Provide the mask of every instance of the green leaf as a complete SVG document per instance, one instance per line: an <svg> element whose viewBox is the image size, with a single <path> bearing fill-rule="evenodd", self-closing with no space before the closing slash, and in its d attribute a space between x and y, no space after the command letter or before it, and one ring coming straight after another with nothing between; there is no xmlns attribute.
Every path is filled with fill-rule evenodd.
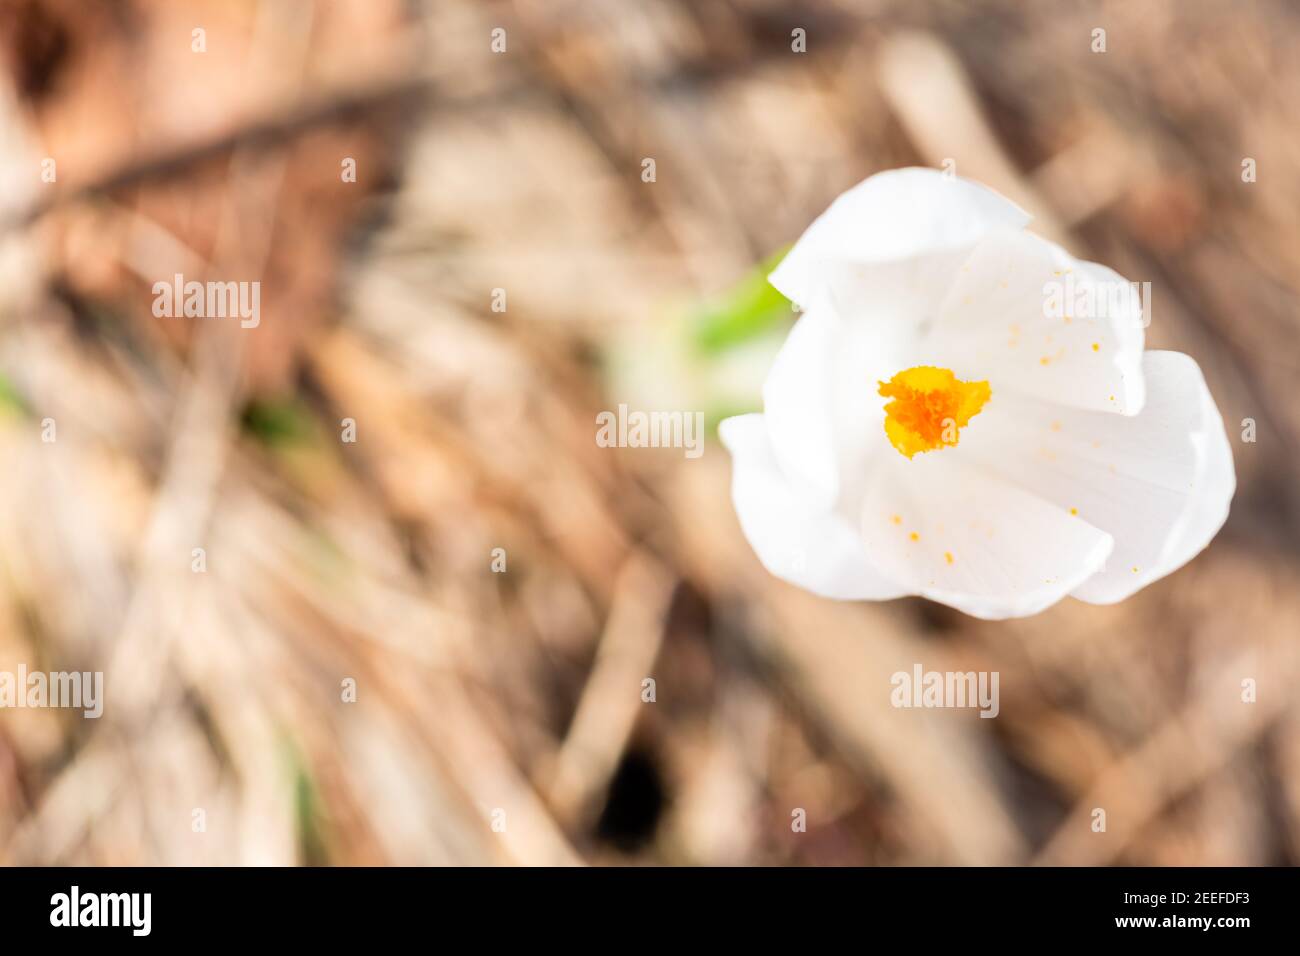
<svg viewBox="0 0 1300 956"><path fill-rule="evenodd" d="M280 748L292 781L293 793L295 828L300 860L305 866L328 866L330 862L328 823L322 795L313 777L308 763L292 738L286 734L280 738Z"/></svg>
<svg viewBox="0 0 1300 956"><path fill-rule="evenodd" d="M22 416L30 416L30 407L22 395L8 378L0 373L0 409Z"/></svg>
<svg viewBox="0 0 1300 956"><path fill-rule="evenodd" d="M304 404L295 400L277 401L253 400L246 406L241 417L241 423L244 429L269 446L275 447L290 444L301 444L309 442L316 436L316 430L311 413Z"/></svg>
<svg viewBox="0 0 1300 956"><path fill-rule="evenodd" d="M692 337L699 350L707 354L714 354L755 338L781 324L791 321L794 315L790 302L767 281L767 276L785 256L788 247L761 263L713 303L702 310L691 321Z"/></svg>

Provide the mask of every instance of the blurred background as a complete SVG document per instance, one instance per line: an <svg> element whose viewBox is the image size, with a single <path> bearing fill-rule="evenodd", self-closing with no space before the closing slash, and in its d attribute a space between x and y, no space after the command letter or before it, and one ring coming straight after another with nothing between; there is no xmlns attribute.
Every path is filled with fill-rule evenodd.
<svg viewBox="0 0 1300 956"><path fill-rule="evenodd" d="M0 864L1295 864L1300 857L1300 401L1299 238L1300 10L1288 2L1039 3L542 0L0 0L0 669L104 671L106 708L98 721L67 710L0 709ZM823 601L768 577L741 536L729 499L730 462L710 432L721 415L760 408L758 385L794 314L763 281L767 265L843 190L882 168L949 163L1034 211L1037 230L1155 290L1148 345L1187 351L1203 366L1232 438L1240 485L1226 529L1191 565L1114 608L1064 603L1032 619L986 624L921 600L859 605ZM928 669L1000 671L1001 715L891 708L889 675L919 662ZM704 411L711 427L706 451L597 448L594 416L617 407ZM152 284L173 277L261 282L261 323L154 317Z"/></svg>

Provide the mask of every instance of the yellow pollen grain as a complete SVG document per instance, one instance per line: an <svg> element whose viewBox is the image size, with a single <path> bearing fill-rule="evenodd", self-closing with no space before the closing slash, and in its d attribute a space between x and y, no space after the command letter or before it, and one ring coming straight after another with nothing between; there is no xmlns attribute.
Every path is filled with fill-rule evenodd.
<svg viewBox="0 0 1300 956"><path fill-rule="evenodd" d="M945 551L944 555L946 562L950 565L954 563L954 558L951 552Z"/></svg>
<svg viewBox="0 0 1300 956"><path fill-rule="evenodd" d="M1100 344L1095 342L1090 346L1094 352L1098 352L1100 348Z"/></svg>
<svg viewBox="0 0 1300 956"><path fill-rule="evenodd" d="M912 541L919 541L919 534L916 532L912 532L909 536Z"/></svg>
<svg viewBox="0 0 1300 956"><path fill-rule="evenodd" d="M960 429L966 426L972 417L980 413L992 393L987 381L972 382L960 381L950 369L927 366L919 366L899 372L887 382L879 382L878 394L891 400L884 406L884 429L889 440L899 453L910 459L918 452L928 452L958 443Z"/></svg>
<svg viewBox="0 0 1300 956"><path fill-rule="evenodd" d="M1138 573L1139 569L1137 566L1135 566L1131 569L1133 573Z"/></svg>
<svg viewBox="0 0 1300 956"><path fill-rule="evenodd" d="M891 517L892 523L896 525L901 524L902 520L901 516L896 514Z"/></svg>
<svg viewBox="0 0 1300 956"><path fill-rule="evenodd" d="M1077 507L1072 507L1070 510L1070 514L1073 516L1077 516L1079 512L1078 511Z"/></svg>
<svg viewBox="0 0 1300 956"><path fill-rule="evenodd" d="M1044 356L1040 358L1040 365L1046 366L1050 364L1051 360L1050 356Z"/></svg>

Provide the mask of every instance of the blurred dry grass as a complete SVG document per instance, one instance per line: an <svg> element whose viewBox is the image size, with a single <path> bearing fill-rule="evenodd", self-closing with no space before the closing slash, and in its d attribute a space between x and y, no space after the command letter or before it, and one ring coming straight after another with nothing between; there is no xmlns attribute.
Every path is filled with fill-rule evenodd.
<svg viewBox="0 0 1300 956"><path fill-rule="evenodd" d="M1293 118L1300 104L1299 17L1286 3L1196 4L836 3L392 2L5 0L0 17L7 81L1 100L0 372L13 391L0 434L0 668L106 670L107 710L98 723L57 711L0 710L0 863L1295 863L1300 856L1300 597L1297 402L1300 173ZM947 159L1038 211L1040 227L1157 291L1150 345L1189 351L1203 365L1230 428L1256 418L1259 442L1234 444L1240 487L1228 528L1190 567L1115 608L1066 603L1029 621L984 624L920 601L867 605L825 603L768 578L742 539L729 505L727 456L596 448L593 416L625 399L601 362L611 344L661 322L666 305L711 296L792 238L840 191L880 168ZM149 286L173 274L262 279L262 327L151 318ZM889 674L912 666L1001 672L1001 716L890 708ZM41 157L57 157L58 183L39 182ZM190 53L191 27L207 28L209 53ZM338 181L342 156L358 159L358 183ZM1089 52L1092 27L1108 29L1108 53ZM1242 157L1258 159L1259 183L1241 183ZM808 30L808 54L789 52L794 26ZM357 444L337 441L343 417L357 420ZM508 289L508 312L490 312L490 289ZM1259 680L1258 703L1239 702L1244 677ZM507 28L508 54L488 50L495 26ZM641 183L641 157L656 157L657 183ZM1107 809L1108 832L1090 832L1091 808ZM42 418L57 419L58 443L40 442ZM495 547L507 549L508 573L488 570ZM193 547L207 549L207 573L190 572ZM641 702L644 676L657 679L657 702ZM346 677L359 683L355 705L339 700ZM807 810L808 832L791 832L794 807ZM191 832L192 809L206 810L207 832Z"/></svg>

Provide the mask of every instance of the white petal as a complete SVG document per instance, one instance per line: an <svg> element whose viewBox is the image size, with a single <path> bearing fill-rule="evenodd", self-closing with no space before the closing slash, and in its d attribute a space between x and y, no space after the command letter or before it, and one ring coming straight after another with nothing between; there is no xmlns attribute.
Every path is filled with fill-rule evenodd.
<svg viewBox="0 0 1300 956"><path fill-rule="evenodd" d="M1206 547L1226 521L1236 485L1234 462L1222 418L1195 360L1181 353L1157 351L1145 353L1144 368L1149 390L1148 407L1132 423L1145 443L1167 438L1171 432L1193 449L1193 468L1169 477L1178 491L1182 506L1175 520L1165 529L1134 521L1133 508L1126 509L1127 525L1114 531L1117 541L1116 550L1104 573L1098 574L1075 592L1075 596L1091 603L1112 603L1122 600L1148 584L1179 569ZM1187 462L1184 452L1176 458L1181 465Z"/></svg>
<svg viewBox="0 0 1300 956"><path fill-rule="evenodd" d="M1002 196L978 184L923 168L907 168L878 173L844 193L808 228L768 279L785 296L806 307L817 303L820 266L827 262L889 262L947 250L970 247L995 226L1021 228L1029 222L1029 215Z"/></svg>
<svg viewBox="0 0 1300 956"><path fill-rule="evenodd" d="M733 456L732 496L741 527L765 568L774 575L826 598L886 600L907 593L884 578L873 564L852 524L834 512L817 508L795 493L773 456L763 415L751 414L727 419L719 425L719 436Z"/></svg>
<svg viewBox="0 0 1300 956"><path fill-rule="evenodd" d="M820 508L828 510L833 506L840 488L839 467L833 432L835 417L835 388L832 374L838 330L836 321L824 312L803 314L797 321L776 357L763 387L764 420L776 459L795 492Z"/></svg>
<svg viewBox="0 0 1300 956"><path fill-rule="evenodd" d="M963 461L956 448L921 454L910 460L901 457L882 472L876 492L867 494L861 516L861 532L871 555L884 574L908 586L910 591L984 619L998 619L1031 615L1057 602L1102 567L1114 543L1108 534L1069 517L1057 506Z"/></svg>
<svg viewBox="0 0 1300 956"><path fill-rule="evenodd" d="M1185 563L1207 544L1224 522L1235 484L1231 453L1221 419L1195 361L1180 353L1152 351L1142 358L1148 398L1141 414L1131 417L1075 409L1027 398L995 394L983 412L962 433L956 452L1055 504L1074 520L1103 530L1115 537L1115 548L1105 568L1076 589L1073 596L1095 603L1116 602Z"/></svg>
<svg viewBox="0 0 1300 956"><path fill-rule="evenodd" d="M904 260L878 263L866 262L826 262L821 265L815 309L827 307L846 323L890 342L912 345L934 326L947 295L972 251L969 246L954 250L931 252Z"/></svg>
<svg viewBox="0 0 1300 956"><path fill-rule="evenodd" d="M963 370L991 383L995 396L1010 390L1075 407L1131 415L1140 412L1144 398L1141 363L1144 341L1141 306L1135 288L1116 273L1100 265L1076 260L1056 245L1026 231L997 230L982 242L960 268L942 306L931 339L919 346L928 363Z"/></svg>
<svg viewBox="0 0 1300 956"><path fill-rule="evenodd" d="M864 486L883 455L893 455L882 426L882 399L878 394L878 381L890 378L900 367L914 337L909 331L895 335L864 322L846 322L824 309L802 314L778 354L763 387L765 421L774 455L796 493L824 511L839 506L847 513L854 513Z"/></svg>
<svg viewBox="0 0 1300 956"><path fill-rule="evenodd" d="M1188 502L1189 516L1171 546L1166 560L1157 566L1158 576L1170 573L1189 561L1205 548L1226 522L1236 485L1233 456L1222 417L1208 389L1204 387L1202 395L1205 421L1204 470L1198 474L1196 489Z"/></svg>

